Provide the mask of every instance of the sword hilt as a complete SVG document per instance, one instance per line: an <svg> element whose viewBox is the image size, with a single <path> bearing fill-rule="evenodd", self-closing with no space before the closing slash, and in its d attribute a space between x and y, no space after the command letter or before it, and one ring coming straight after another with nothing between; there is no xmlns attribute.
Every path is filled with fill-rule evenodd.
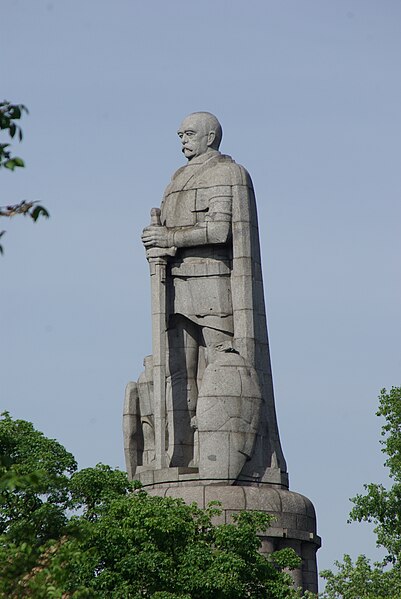
<svg viewBox="0 0 401 599"><path fill-rule="evenodd" d="M153 226L161 226L161 212L160 208L152 208L150 213L151 217L151 221L150 225Z"/></svg>

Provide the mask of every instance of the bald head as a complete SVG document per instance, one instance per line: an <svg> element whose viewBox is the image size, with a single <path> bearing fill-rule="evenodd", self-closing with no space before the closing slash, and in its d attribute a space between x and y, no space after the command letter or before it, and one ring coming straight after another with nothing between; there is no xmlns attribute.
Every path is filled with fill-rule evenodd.
<svg viewBox="0 0 401 599"><path fill-rule="evenodd" d="M202 123L208 132L214 132L214 139L211 148L218 150L222 139L222 129L221 125L216 116L209 112L196 112L190 114L188 118L193 117L197 119Z"/></svg>
<svg viewBox="0 0 401 599"><path fill-rule="evenodd" d="M212 114L208 112L196 112L187 116L183 121L178 131L179 136L183 146L182 151L188 160L201 155L211 150L218 150L222 137L222 128L217 118Z"/></svg>

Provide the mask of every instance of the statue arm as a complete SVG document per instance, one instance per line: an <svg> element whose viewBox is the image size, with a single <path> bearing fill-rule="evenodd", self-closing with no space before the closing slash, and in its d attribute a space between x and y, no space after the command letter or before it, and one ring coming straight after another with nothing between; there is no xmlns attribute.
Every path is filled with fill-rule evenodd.
<svg viewBox="0 0 401 599"><path fill-rule="evenodd" d="M178 248L211 244L224 244L229 240L231 233L231 224L226 222L205 222L194 226L168 230L169 244Z"/></svg>
<svg viewBox="0 0 401 599"><path fill-rule="evenodd" d="M205 220L192 226L175 227L157 226L151 226L144 229L142 236L142 240L147 250L153 247L166 248L174 247L178 248L214 244L226 244L231 237L232 201L231 188L227 186L222 187L207 188L209 195L203 197L197 206L197 211L205 214Z"/></svg>
<svg viewBox="0 0 401 599"><path fill-rule="evenodd" d="M228 196L218 196L211 198L204 222L196 224L192 227L180 227L168 229L169 244L178 248L211 244L224 244L228 242L231 236L231 210L232 198Z"/></svg>

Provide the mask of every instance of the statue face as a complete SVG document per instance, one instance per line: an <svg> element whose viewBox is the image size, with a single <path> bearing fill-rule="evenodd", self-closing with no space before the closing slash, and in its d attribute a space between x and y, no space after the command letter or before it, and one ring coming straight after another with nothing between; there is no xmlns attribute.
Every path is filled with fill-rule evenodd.
<svg viewBox="0 0 401 599"><path fill-rule="evenodd" d="M180 138L183 146L182 151L187 159L190 160L195 157L204 154L209 148L215 137L214 131L210 131L206 118L200 115L194 114L185 118L178 131L178 135Z"/></svg>

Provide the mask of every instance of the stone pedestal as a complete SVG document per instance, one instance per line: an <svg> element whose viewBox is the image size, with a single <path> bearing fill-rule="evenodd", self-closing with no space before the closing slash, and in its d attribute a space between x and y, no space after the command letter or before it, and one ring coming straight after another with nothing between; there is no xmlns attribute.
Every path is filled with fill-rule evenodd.
<svg viewBox="0 0 401 599"><path fill-rule="evenodd" d="M288 490L287 468L280 441L275 406L266 318L256 204L252 181L246 169L218 151L222 130L217 118L209 113L199 112L187 116L180 126L179 135L189 164L178 169L166 189L160 209L151 209L151 225L144 230L142 237L150 267L152 298L152 355L144 358L145 369L137 381L127 385L124 409L124 444L128 475L140 481L149 493L183 498L187 502L195 502L203 508L216 499L222 503L221 522L231 522L231 514L242 510L260 510L276 517L272 527L261 536L263 554L291 546L302 558L302 566L293 575L295 585L317 593L316 551L321 543L316 533L315 509L307 498Z"/></svg>
<svg viewBox="0 0 401 599"><path fill-rule="evenodd" d="M212 501L220 501L222 510L221 515L215 518L215 523L232 523L231 514L244 510L255 510L271 514L275 519L271 526L265 533L260 535L262 541L261 552L265 554L287 547L292 547L302 559L301 567L291 572L295 586L317 593L318 587L318 577L316 561L316 551L321 545L321 539L316 533L316 518L314 506L309 499L302 495L279 486L275 487L266 484L252 485L231 485L224 481L200 480L195 468L168 468L153 472L149 470L138 473L137 477L143 484L146 491L153 495L181 498L189 504L195 501L200 508L205 508Z"/></svg>

